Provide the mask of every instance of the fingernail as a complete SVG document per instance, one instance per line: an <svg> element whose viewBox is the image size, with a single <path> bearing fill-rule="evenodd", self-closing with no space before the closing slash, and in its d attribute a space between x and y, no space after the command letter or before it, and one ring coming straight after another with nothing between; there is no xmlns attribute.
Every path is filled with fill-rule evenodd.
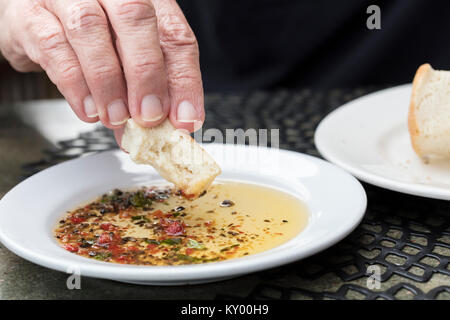
<svg viewBox="0 0 450 320"><path fill-rule="evenodd" d="M160 120L164 115L162 103L158 97L154 95L148 95L143 98L141 105L141 116L143 121L153 122L154 121Z"/></svg>
<svg viewBox="0 0 450 320"><path fill-rule="evenodd" d="M183 101L179 104L177 112L177 121L179 122L188 123L192 123L198 121L199 121L199 117L197 111L191 103L187 101Z"/></svg>
<svg viewBox="0 0 450 320"><path fill-rule="evenodd" d="M125 104L122 100L116 100L114 101L108 105L107 109L109 120L112 125L120 125L126 122L129 118L129 114L127 108Z"/></svg>
<svg viewBox="0 0 450 320"><path fill-rule="evenodd" d="M97 109L95 105L94 101L91 95L90 95L86 97L83 102L84 106L84 110L87 117L92 118L97 117L98 115Z"/></svg>

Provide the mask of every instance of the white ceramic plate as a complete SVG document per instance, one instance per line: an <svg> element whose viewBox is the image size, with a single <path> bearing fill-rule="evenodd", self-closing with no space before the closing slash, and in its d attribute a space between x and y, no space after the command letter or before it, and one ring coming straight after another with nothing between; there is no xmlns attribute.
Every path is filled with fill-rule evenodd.
<svg viewBox="0 0 450 320"><path fill-rule="evenodd" d="M292 152L265 148L211 144L205 148L217 159L223 170L220 180L239 180L272 187L289 193L304 201L309 209L309 221L307 227L296 237L283 245L261 253L227 261L196 265L170 266L137 266L116 264L98 261L73 254L61 248L52 236L52 229L66 210L72 209L81 203L89 201L101 194L114 188L124 188L160 182L161 179L152 167L134 164L122 151L112 151L84 157L57 165L33 176L13 188L0 202L0 240L8 248L19 256L46 267L64 272L80 271L81 275L141 284L166 285L188 284L215 281L278 266L309 256L334 244L350 233L359 223L366 209L366 195L360 183L351 175L331 164L313 157Z"/></svg>
<svg viewBox="0 0 450 320"><path fill-rule="evenodd" d="M353 101L335 110L322 120L315 133L315 142L316 146L323 157L348 171L361 180L380 187L409 194L432 198L450 200L450 162L444 162L425 165L412 150L407 124L407 120L411 89L411 85L404 85L371 94Z"/></svg>

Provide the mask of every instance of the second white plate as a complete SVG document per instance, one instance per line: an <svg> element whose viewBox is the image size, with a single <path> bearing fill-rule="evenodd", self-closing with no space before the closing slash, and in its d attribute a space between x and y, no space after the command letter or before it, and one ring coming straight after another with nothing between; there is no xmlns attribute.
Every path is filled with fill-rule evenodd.
<svg viewBox="0 0 450 320"><path fill-rule="evenodd" d="M345 169L361 180L380 187L409 194L439 199L450 200L450 162L435 163L431 165L424 164L413 151L407 126L407 120L411 89L411 85L404 85L371 94L353 101L335 110L322 120L315 133L315 142L316 146L323 157Z"/></svg>

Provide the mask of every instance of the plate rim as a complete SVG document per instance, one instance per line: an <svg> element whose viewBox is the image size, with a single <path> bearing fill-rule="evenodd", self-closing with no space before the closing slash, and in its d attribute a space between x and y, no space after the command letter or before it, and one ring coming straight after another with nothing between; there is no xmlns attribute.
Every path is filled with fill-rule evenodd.
<svg viewBox="0 0 450 320"><path fill-rule="evenodd" d="M333 163L342 168L360 180L381 188L406 194L428 198L443 200L450 200L450 189L421 184L412 184L387 178L365 170L357 166L350 165L341 157L329 149L321 136L329 121L333 121L333 118L338 114L344 112L348 112L348 109L354 108L364 100L387 93L412 88L412 84L403 84L371 93L358 98L342 105L331 112L322 119L316 129L314 136L314 142L317 149L323 158Z"/></svg>
<svg viewBox="0 0 450 320"><path fill-rule="evenodd" d="M258 259L247 259L260 255L264 255L266 251L246 257L238 258L219 262L204 264L173 266L137 266L110 264L94 261L83 261L82 276L116 280L132 280L158 282L155 278L150 276L153 273L160 273L160 269L166 276L159 279L161 282L174 281L190 281L237 276L276 267L297 261L321 251L339 242L353 231L360 223L364 217L367 206L367 196L363 187L358 180L348 173L340 168L319 158L288 150L276 149L280 152L305 158L314 163L318 162L322 165L339 172L348 178L359 193L355 198L359 205L359 209L352 221L345 225L342 231L333 235L329 240L306 250L287 253L272 260L263 257L263 262ZM27 260L50 269L67 273L68 266L73 265L68 260L34 252L23 245L10 239L5 235L2 227L0 225L0 241L13 253ZM0 212L3 206L8 199L8 195L16 190L19 186L53 168L67 165L76 161L90 157L103 156L107 154L123 153L117 149L97 153L69 160L43 170L18 184L6 193L0 201ZM262 147L230 145L233 147L256 148L271 149ZM126 269L135 269L134 275L130 272L121 274ZM187 272L189 276L183 276Z"/></svg>

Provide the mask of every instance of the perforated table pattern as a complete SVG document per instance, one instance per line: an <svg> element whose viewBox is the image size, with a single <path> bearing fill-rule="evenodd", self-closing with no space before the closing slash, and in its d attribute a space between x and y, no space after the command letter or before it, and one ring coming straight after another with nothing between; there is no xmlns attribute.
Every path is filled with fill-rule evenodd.
<svg viewBox="0 0 450 320"><path fill-rule="evenodd" d="M405 195L364 184L368 197L368 209L360 226L344 240L327 250L310 258L285 266L261 272L256 275L260 280L247 297L217 294L216 299L416 299L450 299L450 202L422 198ZM335 90L323 92L309 90L266 92L255 92L244 94L211 94L206 97L207 118L204 128L217 128L221 130L232 128L280 129L280 147L282 148L319 156L313 142L314 130L322 118L333 109L355 98L373 91L375 87L349 90ZM47 150L45 159L24 166L24 178L56 163L85 154L117 148L111 132L105 129L98 129L59 143L59 149ZM380 271L379 288L369 278L373 270Z"/></svg>

